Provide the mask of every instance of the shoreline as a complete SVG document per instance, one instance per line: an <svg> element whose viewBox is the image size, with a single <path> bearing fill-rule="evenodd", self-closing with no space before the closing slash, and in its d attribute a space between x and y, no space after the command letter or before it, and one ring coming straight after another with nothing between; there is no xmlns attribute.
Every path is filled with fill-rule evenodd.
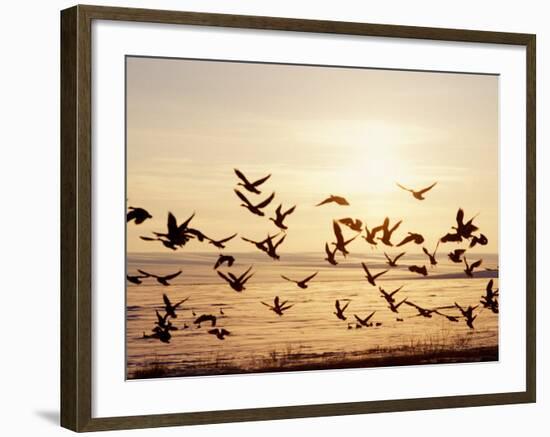
<svg viewBox="0 0 550 437"><path fill-rule="evenodd" d="M351 355L344 353L336 353L307 356L303 354L282 354L272 353L270 357L262 358L250 365L244 366L236 364L215 362L211 364L195 365L185 367L181 366L165 365L161 363L149 363L141 367L128 371L127 379L133 380L170 377L209 376L306 371L333 370L405 366L429 364L454 364L499 361L499 349L497 345L477 347L469 349L457 348L450 348L418 351L412 346L403 347L392 350L375 349Z"/></svg>

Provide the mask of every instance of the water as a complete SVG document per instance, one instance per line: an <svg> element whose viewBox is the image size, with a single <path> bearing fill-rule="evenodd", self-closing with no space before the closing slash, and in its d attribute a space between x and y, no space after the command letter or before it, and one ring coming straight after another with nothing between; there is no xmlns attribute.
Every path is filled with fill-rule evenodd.
<svg viewBox="0 0 550 437"><path fill-rule="evenodd" d="M406 264L426 265L427 257L418 255L407 255L400 260L403 264L379 278L375 288L366 281L360 262L365 261L373 274L388 267L378 252L360 257L351 255L334 267L319 259L319 254L308 253L283 256L280 261L272 261L261 253L234 254L237 260L232 268L222 267L221 272L230 271L238 275L252 265L255 273L242 293L235 292L212 269L218 254L179 252L162 254L131 254L128 258L128 274L135 274L137 267L158 274L169 274L183 269L183 274L164 287L148 277L141 285L127 284L127 368L129 378L138 369L157 364L172 369L172 375L226 373L238 371L260 371L266 368L312 363L323 368L359 356L390 357L405 350L419 352L434 348L470 350L486 347L498 347L498 315L480 307L472 331L463 320L456 324L436 314L431 318L418 317L414 307L402 305L398 314L392 313L378 291L378 284L388 292L404 285L403 289L395 296L397 301L405 298L425 308L453 305L456 301L462 306L477 305L490 277L494 277L494 287L498 288L497 272L483 270L498 267L497 255L480 255L484 263L473 279L466 277L461 264L453 264L441 253L437 267L429 268L429 276L425 278L407 271ZM172 321L179 329L173 332L169 345L154 339L143 339L143 333L150 333L156 319L155 308L163 314L162 293L167 293L172 303L190 297L177 311L178 317ZM217 326L227 329L231 334L222 341L207 333L209 324L196 328L192 311L197 315L212 314L218 317ZM259 302L271 303L276 295L294 305L280 317ZM280 278L280 273L295 279L302 279L316 271L320 271L305 290ZM356 329L354 313L363 318L376 310L371 322L381 322L382 326ZM347 321L340 320L333 314L335 299L351 302L345 313ZM440 310L450 315L460 316L457 309ZM400 323L395 316L405 319Z"/></svg>

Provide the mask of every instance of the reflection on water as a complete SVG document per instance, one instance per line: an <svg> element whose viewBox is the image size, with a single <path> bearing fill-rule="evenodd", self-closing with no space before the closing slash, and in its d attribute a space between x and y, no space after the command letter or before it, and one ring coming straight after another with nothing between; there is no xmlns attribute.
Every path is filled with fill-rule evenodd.
<svg viewBox="0 0 550 437"><path fill-rule="evenodd" d="M478 307L474 330L468 328L462 318L457 324L437 315L430 318L418 317L414 307L402 305L397 315L391 312L378 290L366 281L359 262L366 261L373 272L387 268L381 255L349 258L335 267L318 260L319 254L289 255L277 262L266 263L263 254L234 254L237 261L229 271L239 274L251 266L260 265L242 293L235 292L212 270L217 254L178 253L147 255L132 254L128 258L128 273L132 274L139 268L165 275L183 269L183 274L172 281L170 286L163 286L150 279L145 279L142 285L127 284L127 354L128 376L133 378L134 371L155 363L175 370L172 374L205 374L241 371L260 371L264 368L275 368L290 364L316 363L317 368L332 367L331 363L367 353L382 358L398 353L400 349L417 352L440 350L473 350L498 347L498 315ZM465 276L462 264L453 264L441 255L437 266L431 269L427 278L412 274L405 267L409 264L425 264L426 257L412 255L402 258L403 266L392 269L376 282L388 291L404 286L396 296L397 301L405 298L425 308L453 305L457 301L461 306L477 305L490 277L496 277L497 273L480 269L473 279ZM171 320L176 327L169 345L153 339L143 339L143 332L149 334L156 320L155 309L161 310L163 292L174 302L190 296L177 312L178 318ZM232 333L223 341L208 333L209 323L198 328L192 323L198 315L212 314L218 317L217 326ZM259 302L272 303L275 295L295 305L280 317ZM280 274L301 280L315 271L320 271L305 290L280 278ZM351 301L344 322L333 314L335 299ZM354 314L364 318L373 311L377 312L370 321L382 326L357 329ZM484 267L496 268L498 264L497 255L482 255ZM460 316L457 309L441 310L449 315Z"/></svg>

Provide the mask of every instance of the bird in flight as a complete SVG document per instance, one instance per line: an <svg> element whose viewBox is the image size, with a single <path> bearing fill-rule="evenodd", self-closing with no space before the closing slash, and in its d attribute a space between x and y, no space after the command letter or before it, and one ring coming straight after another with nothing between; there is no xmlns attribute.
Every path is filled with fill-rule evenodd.
<svg viewBox="0 0 550 437"><path fill-rule="evenodd" d="M462 208L459 208L457 212L456 217L457 226L451 227L457 232L453 233L448 233L441 238L441 242L445 243L448 242L461 242L463 238L465 239L469 239L472 237L472 233L478 230L478 227L473 224L473 220L474 220L476 216L472 217L468 222L464 223L464 212Z"/></svg>
<svg viewBox="0 0 550 437"><path fill-rule="evenodd" d="M269 205L275 196L275 191L267 198L261 202L256 205L254 205L240 192L236 189L233 190L241 200L243 202L240 206L247 208L250 212L256 215L260 216L264 216L266 214L260 209L262 209Z"/></svg>
<svg viewBox="0 0 550 437"><path fill-rule="evenodd" d="M474 235L472 237L469 247L472 248L476 246L478 244L484 246L488 244L488 240L486 236L484 234L480 234L479 237Z"/></svg>
<svg viewBox="0 0 550 437"><path fill-rule="evenodd" d="M201 315L195 319L193 323L197 325L197 328L200 328L202 323L209 322L211 323L211 327L215 327L216 326L217 318L215 315L209 314L203 314Z"/></svg>
<svg viewBox="0 0 550 437"><path fill-rule="evenodd" d="M362 232L362 227L363 225L361 220L348 217L347 218L343 218L338 220L338 222L346 226L352 230L358 232Z"/></svg>
<svg viewBox="0 0 550 437"><path fill-rule="evenodd" d="M213 268L217 269L222 265L227 262L227 266L230 267L234 264L235 260L234 256L220 254Z"/></svg>
<svg viewBox="0 0 550 437"><path fill-rule="evenodd" d="M182 224L178 225L175 216L169 211L167 222L167 232L165 233L153 232L156 238L150 237L139 237L146 241L161 241L165 247L175 250L179 247L183 247L189 240L196 237L200 241L204 241L204 235L196 229L187 227L196 214L194 213L186 220Z"/></svg>
<svg viewBox="0 0 550 437"><path fill-rule="evenodd" d="M342 231L337 221L333 220L333 229L336 239L336 243L332 243L338 251L342 253L345 258L348 253L346 246L356 238L358 234L350 239L348 240L344 240Z"/></svg>
<svg viewBox="0 0 550 437"><path fill-rule="evenodd" d="M286 237L286 235L284 235L275 243L273 243L273 239L276 237L268 237L265 241L264 239L266 246L266 253L272 258L276 260L280 260L280 254L279 256L276 252L277 248L282 244Z"/></svg>
<svg viewBox="0 0 550 437"><path fill-rule="evenodd" d="M428 318L431 318L433 313L437 313L439 311L437 310L445 309L454 308L454 306L446 306L429 309L420 307L420 306L410 301L407 301L404 303L415 308L418 312L419 313L415 316L420 316Z"/></svg>
<svg viewBox="0 0 550 437"><path fill-rule="evenodd" d="M210 334L214 335L220 340L224 340L225 338L225 336L229 336L230 334L231 333L227 330L223 328L215 328L207 331L209 335Z"/></svg>
<svg viewBox="0 0 550 437"><path fill-rule="evenodd" d="M421 234L408 232L408 236L403 239L400 243L396 245L396 247L400 247L410 242L414 242L416 244L421 244L424 242L424 238Z"/></svg>
<svg viewBox="0 0 550 437"><path fill-rule="evenodd" d="M424 247L422 249L424 253L428 256L430 263L430 265L434 266L437 265L436 253L438 249L440 243L439 240L432 254Z"/></svg>
<svg viewBox="0 0 550 437"><path fill-rule="evenodd" d="M395 301L394 297L393 296L401 290L404 286L402 286L398 288L389 293L385 291L382 287L379 287L379 290L381 294L381 298L382 297L389 303L394 303Z"/></svg>
<svg viewBox="0 0 550 437"><path fill-rule="evenodd" d="M281 275L282 278L290 282L294 282L300 288L304 289L308 288L308 287L307 283L312 279L319 273L315 271L315 273L311 275L300 281L297 281L289 278L283 275Z"/></svg>
<svg viewBox="0 0 550 437"><path fill-rule="evenodd" d="M227 273L227 275L217 270L217 274L226 281L228 282L232 289L238 292L242 292L245 288L246 283L255 273L248 274L252 268L251 265L245 272L238 277L230 272Z"/></svg>
<svg viewBox="0 0 550 437"><path fill-rule="evenodd" d="M420 190L412 190L414 189L407 188L402 185L398 183L396 183L397 186L402 189L411 193L412 193L413 197L419 200L424 200L423 194L424 194L433 188L437 183L436 181L435 183L434 183L428 187L424 188Z"/></svg>
<svg viewBox="0 0 550 437"><path fill-rule="evenodd" d="M167 315L173 318L177 318L177 314L175 312L178 307L189 299L189 297L186 298L174 304L171 303L167 295L163 293L163 300L165 305L164 308Z"/></svg>
<svg viewBox="0 0 550 437"><path fill-rule="evenodd" d="M270 218L270 220L274 222L275 225L279 228L283 230L287 230L288 228L284 223L285 218L289 215L293 213L296 207L296 205L284 212L282 212L282 204L280 204L275 211L276 217L277 218Z"/></svg>
<svg viewBox="0 0 550 437"><path fill-rule="evenodd" d="M467 251L464 249L455 249L455 250L449 253L448 256L454 263L461 263L463 262L462 258L463 254Z"/></svg>
<svg viewBox="0 0 550 437"><path fill-rule="evenodd" d="M338 264L335 258L335 253L336 255L337 248L335 248L332 252L330 249L328 243L325 243L325 251L327 256L324 260L328 261L331 265L336 265Z"/></svg>
<svg viewBox="0 0 550 437"><path fill-rule="evenodd" d="M288 300L281 302L278 295L274 298L274 302L273 305L268 304L262 301L261 303L265 306L266 306L272 311L278 315L281 316L285 313L283 312L294 306L294 304L288 305Z"/></svg>
<svg viewBox="0 0 550 437"><path fill-rule="evenodd" d="M492 278L488 283L486 287L486 294L482 296L480 302L484 308L489 308L493 312L497 314L499 312L498 305L498 300L496 300L499 294L499 289L493 290L493 286L494 282Z"/></svg>
<svg viewBox="0 0 550 437"><path fill-rule="evenodd" d="M397 313L398 313L398 308L404 303L406 303L408 298L406 298L404 299L398 303L388 301L388 307L392 312Z"/></svg>
<svg viewBox="0 0 550 437"><path fill-rule="evenodd" d="M138 272L147 277L151 277L156 279L158 283L165 286L169 286L170 285L168 281L180 275L182 272L181 270L175 273L163 276L157 275L143 271L143 270L138 269Z"/></svg>
<svg viewBox="0 0 550 437"><path fill-rule="evenodd" d="M233 169L235 173L241 181L237 185L244 187L248 191L257 194L261 194L257 187L261 185L270 178L271 174L264 177L253 182L250 182L242 172L237 169Z"/></svg>
<svg viewBox="0 0 550 437"><path fill-rule="evenodd" d="M455 306L459 309L464 318L465 318L467 326L471 329L474 329L473 322L477 317L477 315L473 315L473 311L479 306L477 305L473 307L471 305L466 309L465 309L455 302Z"/></svg>
<svg viewBox="0 0 550 437"><path fill-rule="evenodd" d="M143 275L127 275L127 280L130 282L138 285L142 283L142 279L148 278L149 276L150 275L145 275L141 274Z"/></svg>
<svg viewBox="0 0 550 437"><path fill-rule="evenodd" d="M344 314L344 313L350 302L348 301L342 308L339 300L336 300L335 303L335 307L336 311L332 314L335 314L336 315L338 319L346 321L346 317Z"/></svg>
<svg viewBox="0 0 550 437"><path fill-rule="evenodd" d="M366 278L368 281L372 286L376 286L375 280L382 275L388 272L388 270L385 270L374 275L371 274L367 266L363 261L362 263L361 263L366 274Z"/></svg>
<svg viewBox="0 0 550 437"><path fill-rule="evenodd" d="M420 275L427 276L428 273L427 272L426 266L422 266L412 265L408 267L409 271L420 274Z"/></svg>
<svg viewBox="0 0 550 437"><path fill-rule="evenodd" d="M157 320L154 324L163 330L167 330L171 331L179 329L178 328L172 325L172 324L168 319L169 316L166 312L164 316L161 316L157 309L155 310L157 318Z"/></svg>
<svg viewBox="0 0 550 437"><path fill-rule="evenodd" d="M210 238L206 237L209 243L220 249L224 249L225 247L224 243L225 243L231 240L237 236L237 233L234 234L221 240L214 240Z"/></svg>
<svg viewBox="0 0 550 437"><path fill-rule="evenodd" d="M469 265L465 256L463 260L466 267L464 271L468 277L473 277L474 269L480 267L482 263L482 259L476 261Z"/></svg>
<svg viewBox="0 0 550 437"><path fill-rule="evenodd" d="M399 254L394 258L393 259L391 258L384 251L384 255L387 260L387 264L391 267L397 267L397 262L400 258L406 254L406 252L403 252Z"/></svg>
<svg viewBox="0 0 550 437"><path fill-rule="evenodd" d="M170 343L171 335L170 330L168 329L163 329L157 326L152 330L154 333L150 335L145 334L145 332L143 332L143 338L146 339L157 339L164 343Z"/></svg>
<svg viewBox="0 0 550 437"><path fill-rule="evenodd" d="M382 232L383 230L383 234L382 238L379 237L378 239L388 246L393 246L393 245L390 240L393 233L399 227L403 220L399 220L394 226L390 228L389 225L390 222L388 217L386 217L381 228ZM373 231L374 233L374 228Z"/></svg>
<svg viewBox="0 0 550 437"><path fill-rule="evenodd" d="M314 206L319 206L324 205L330 203L335 203L342 206L347 206L350 204L349 203L345 198L340 196L336 196L331 194L330 196L322 201L316 205Z"/></svg>
<svg viewBox="0 0 550 437"><path fill-rule="evenodd" d="M373 317L376 312L377 311L373 311L372 313L367 316L363 319L362 319L356 314L354 314L354 316L357 321L361 326L368 327L373 326L373 324L368 321Z"/></svg>
<svg viewBox="0 0 550 437"><path fill-rule="evenodd" d="M134 224L138 225L142 223L147 219L153 218L152 217L152 215L146 210L142 208L129 206L129 210L127 213L127 222L134 220Z"/></svg>
<svg viewBox="0 0 550 437"><path fill-rule="evenodd" d="M370 230L369 229L365 223L365 229L366 235L362 237L372 246L376 246L377 245L377 241L375 239L376 235L379 231L383 230L383 226L379 226L375 227Z"/></svg>

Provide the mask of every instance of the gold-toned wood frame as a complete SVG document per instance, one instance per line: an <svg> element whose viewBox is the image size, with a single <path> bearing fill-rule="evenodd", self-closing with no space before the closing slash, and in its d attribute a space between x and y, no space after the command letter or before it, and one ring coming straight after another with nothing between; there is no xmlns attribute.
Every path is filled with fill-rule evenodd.
<svg viewBox="0 0 550 437"><path fill-rule="evenodd" d="M536 146L536 93L536 35L526 34L325 21L266 17L88 6L80 5L61 11L61 334L61 425L75 432L214 423L359 414L382 412L536 402L536 393ZM527 207L525 212L527 221L526 250L526 391L519 392L393 400L277 407L120 417L92 418L92 300L91 277L92 250L91 177L92 168L91 131L91 26L93 20L108 20L307 32L502 44L526 47L526 185Z"/></svg>

